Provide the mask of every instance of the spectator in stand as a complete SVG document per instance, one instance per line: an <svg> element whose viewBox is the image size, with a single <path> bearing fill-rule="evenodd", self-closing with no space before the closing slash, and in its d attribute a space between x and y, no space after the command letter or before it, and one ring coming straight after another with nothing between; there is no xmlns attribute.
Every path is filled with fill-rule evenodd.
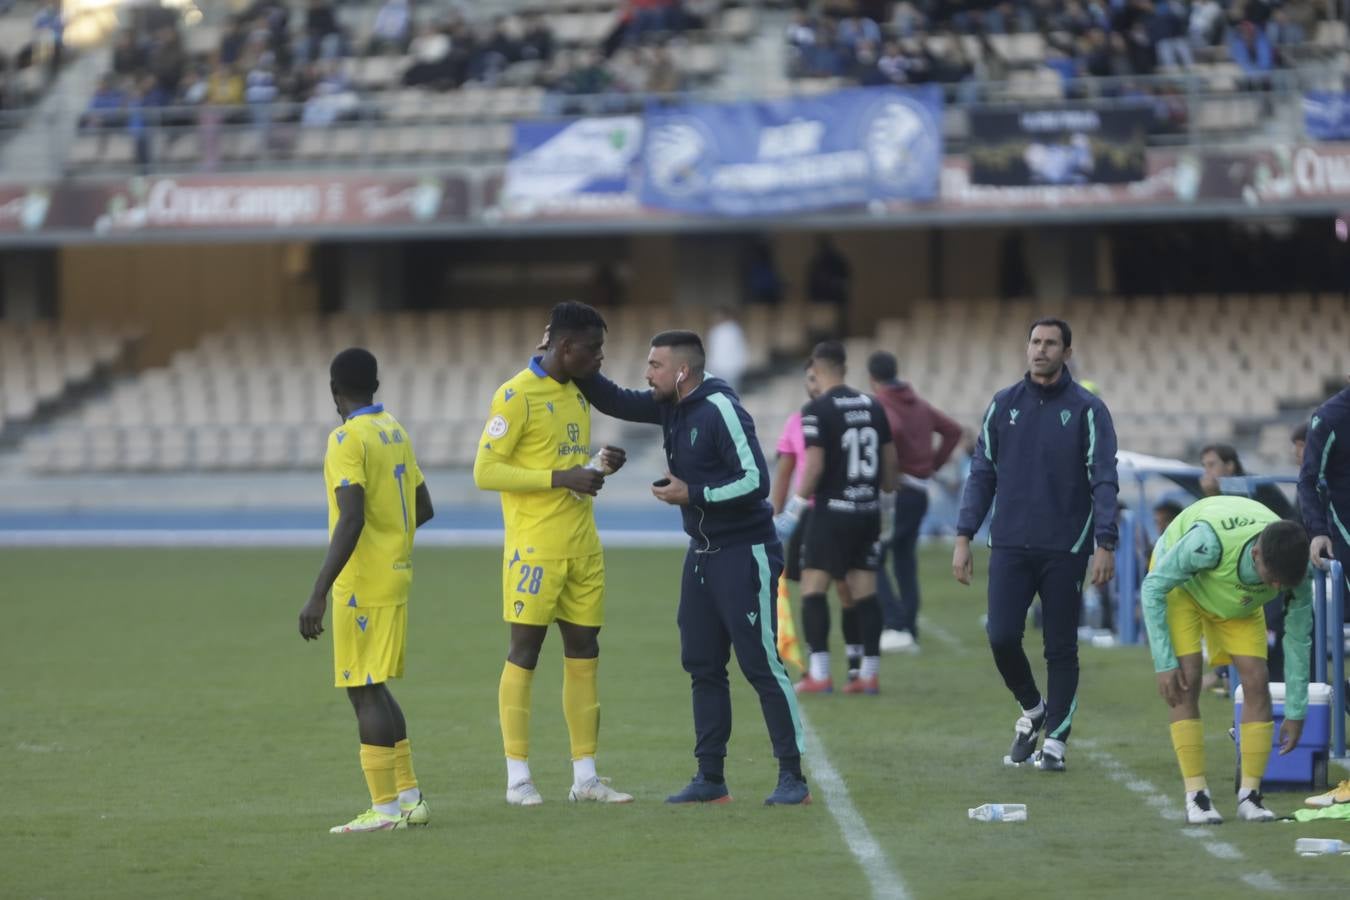
<svg viewBox="0 0 1350 900"><path fill-rule="evenodd" d="M494 83L508 66L520 58L520 45L518 39L511 33L518 30L518 24L502 16L496 16L493 21L488 39L475 53L469 69L469 75L472 80L490 83Z"/></svg>
<svg viewBox="0 0 1350 900"><path fill-rule="evenodd" d="M112 72L120 76L133 76L143 71L147 64L147 56L138 41L135 33L127 28L118 32L114 39L112 54Z"/></svg>
<svg viewBox="0 0 1350 900"><path fill-rule="evenodd" d="M54 77L62 62L64 26L59 3L50 1L43 3L36 15L33 24L33 39L36 46L43 48L43 52L48 54L48 77Z"/></svg>
<svg viewBox="0 0 1350 900"><path fill-rule="evenodd" d="M414 61L404 75L401 83L409 87L445 85L451 81L450 61L452 46L451 38L442 29L427 23L420 30L419 34L411 43L410 51Z"/></svg>
<svg viewBox="0 0 1350 900"><path fill-rule="evenodd" d="M645 87L647 93L664 95L680 93L683 89L683 79L668 50L664 45L655 45L647 50L647 81Z"/></svg>
<svg viewBox="0 0 1350 900"><path fill-rule="evenodd" d="M907 82L907 62L905 56L901 53L898 42L892 40L886 42L876 67L883 79L883 83L899 85Z"/></svg>
<svg viewBox="0 0 1350 900"><path fill-rule="evenodd" d="M1272 11L1271 17L1265 27L1265 33L1269 43L1277 49L1282 47L1301 44L1305 42L1306 36L1304 29L1292 20L1285 9L1281 7Z"/></svg>
<svg viewBox="0 0 1350 900"><path fill-rule="evenodd" d="M329 0L308 0L303 37L297 46L297 56L303 61L309 62L324 58L330 58L342 55L341 48L341 32L335 11Z"/></svg>
<svg viewBox="0 0 1350 900"><path fill-rule="evenodd" d="M359 106L359 100L344 72L341 62L336 60L325 60L318 64L319 71L317 81L305 102L301 120L304 127L326 127L343 118L353 115Z"/></svg>
<svg viewBox="0 0 1350 900"><path fill-rule="evenodd" d="M855 15L850 15L840 20L837 27L836 40L850 54L855 55L865 43L874 46L879 46L882 40L881 30L875 21Z"/></svg>
<svg viewBox="0 0 1350 900"><path fill-rule="evenodd" d="M199 138L203 170L214 171L219 162L219 128L222 122L238 118L240 108L244 102L244 80L235 67L218 58L206 81L206 99L199 115Z"/></svg>
<svg viewBox="0 0 1350 900"><path fill-rule="evenodd" d="M252 118L264 146L269 145L271 138L271 127L274 113L273 105L280 97L275 60L271 51L261 54L245 78L244 98L251 111Z"/></svg>
<svg viewBox="0 0 1350 900"><path fill-rule="evenodd" d="M879 68L879 61L876 46L871 40L863 40L857 44L852 55L850 79L863 86L874 86L888 83L888 80Z"/></svg>
<svg viewBox="0 0 1350 900"><path fill-rule="evenodd" d="M531 12L524 15L524 33L521 44L521 58L525 60L536 60L542 62L547 62L553 59L555 42L553 33L544 17L536 12Z"/></svg>
<svg viewBox="0 0 1350 900"><path fill-rule="evenodd" d="M173 99L171 95L167 94L153 75L145 75L141 79L137 96L129 105L128 130L134 140L136 162L142 174L148 174L153 163L154 151L154 140L161 122L162 111Z"/></svg>
<svg viewBox="0 0 1350 900"><path fill-rule="evenodd" d="M1189 36L1193 47L1200 48L1212 47L1218 43L1221 37L1224 25L1224 12L1218 0L1194 0L1191 6L1188 27Z"/></svg>
<svg viewBox="0 0 1350 900"><path fill-rule="evenodd" d="M102 77L85 113L81 116L80 125L81 129L100 133L100 146L106 142L107 132L111 130L119 130L127 126L127 112L128 96L119 77L113 73L108 73Z"/></svg>
<svg viewBox="0 0 1350 900"><path fill-rule="evenodd" d="M1247 90L1255 90L1269 87L1269 74L1273 70L1275 62L1274 51L1264 31L1251 21L1242 21L1232 30L1228 42L1229 55L1243 72L1242 87Z"/></svg>
<svg viewBox="0 0 1350 900"><path fill-rule="evenodd" d="M406 52L412 33L412 18L409 0L385 0L375 17L366 51L366 55L375 55L392 51L399 54Z"/></svg>
<svg viewBox="0 0 1350 900"><path fill-rule="evenodd" d="M241 17L231 16L227 22L220 41L219 52L220 62L228 66L233 66L239 62L247 42L248 37Z"/></svg>
<svg viewBox="0 0 1350 900"><path fill-rule="evenodd" d="M787 42L789 50L788 72L790 77L804 77L812 75L819 69L819 53L817 43L817 33L813 19L807 12L798 10L787 30Z"/></svg>
<svg viewBox="0 0 1350 900"><path fill-rule="evenodd" d="M1194 60L1186 34L1187 30L1185 9L1179 0L1159 0L1153 7L1148 22L1149 35L1156 48L1158 64L1164 67L1188 69L1194 65Z"/></svg>
<svg viewBox="0 0 1350 900"><path fill-rule="evenodd" d="M187 55L176 29L166 26L155 33L149 54L149 67L163 93L170 97L176 97L187 68Z"/></svg>

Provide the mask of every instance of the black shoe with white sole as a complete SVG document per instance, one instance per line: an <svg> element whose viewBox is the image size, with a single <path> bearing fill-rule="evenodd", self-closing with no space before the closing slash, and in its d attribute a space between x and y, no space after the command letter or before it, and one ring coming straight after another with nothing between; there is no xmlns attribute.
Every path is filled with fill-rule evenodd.
<svg viewBox="0 0 1350 900"><path fill-rule="evenodd" d="M1031 757L1036 750L1038 739L1045 722L1046 715L1043 709L1041 714L1035 717L1023 715L1017 719L1015 726L1015 737L1008 753L1009 762L1015 764L1023 763Z"/></svg>

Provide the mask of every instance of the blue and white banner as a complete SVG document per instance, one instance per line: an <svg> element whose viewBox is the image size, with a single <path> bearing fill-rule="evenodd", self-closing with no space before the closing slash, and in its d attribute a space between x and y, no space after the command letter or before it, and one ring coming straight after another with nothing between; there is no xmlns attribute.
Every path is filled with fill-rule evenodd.
<svg viewBox="0 0 1350 900"><path fill-rule="evenodd" d="M607 214L636 209L636 164L643 131L642 119L634 115L545 122L516 122L514 152L506 172L500 200L501 212L508 216Z"/></svg>
<svg viewBox="0 0 1350 900"><path fill-rule="evenodd" d="M1310 91L1304 94L1303 102L1306 130L1309 137L1318 140L1341 140L1350 139L1350 95L1341 92L1319 91Z"/></svg>
<svg viewBox="0 0 1350 900"><path fill-rule="evenodd" d="M930 201L937 198L942 155L941 92L935 85L917 91L894 88L854 88L814 97L798 97L777 101L648 108L642 158L641 202L644 206L700 215L744 216L793 213L895 200Z"/></svg>

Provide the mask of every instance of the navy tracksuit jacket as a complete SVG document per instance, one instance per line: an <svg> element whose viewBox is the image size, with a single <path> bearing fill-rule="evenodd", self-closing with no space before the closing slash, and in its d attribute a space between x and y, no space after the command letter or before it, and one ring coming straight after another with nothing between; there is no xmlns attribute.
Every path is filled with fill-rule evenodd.
<svg viewBox="0 0 1350 900"><path fill-rule="evenodd" d="M620 419L661 425L669 471L688 485L690 502L681 508L684 529L691 539L684 565L678 619L683 667L691 676L697 755L701 771L721 775L732 718L727 666L733 645L744 676L756 688L776 758L800 757L804 739L794 691L777 652L776 586L784 564L772 521L768 471L751 419L728 384L711 376L680 402L658 402L650 391L624 390L601 375L576 382L595 410Z"/></svg>
<svg viewBox="0 0 1350 900"><path fill-rule="evenodd" d="M1334 556L1350 570L1350 386L1335 395L1318 408L1310 422L1298 484L1298 497L1301 515L1310 537L1328 536L1332 539Z"/></svg>
<svg viewBox="0 0 1350 900"><path fill-rule="evenodd" d="M957 534L972 538L992 506L987 632L997 665L1007 685L1025 709L1033 708L1041 697L1022 646L1026 614L1035 595L1041 596L1048 677L1045 734L1066 741L1076 705L1078 675L1077 632L1082 583L1094 541L1115 546L1117 505L1116 438L1108 409L1100 399L1076 383L1066 367L1054 385L1041 386L1028 377L996 395L984 418L958 520Z"/></svg>

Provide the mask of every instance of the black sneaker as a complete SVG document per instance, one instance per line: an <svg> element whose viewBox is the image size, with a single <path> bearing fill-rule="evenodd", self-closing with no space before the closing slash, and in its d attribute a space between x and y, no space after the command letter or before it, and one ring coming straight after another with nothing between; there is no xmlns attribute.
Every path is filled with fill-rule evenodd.
<svg viewBox="0 0 1350 900"><path fill-rule="evenodd" d="M1015 737L1008 754L1010 764L1020 764L1030 758L1035 751L1039 735L1045 723L1046 715L1044 709L1041 714L1033 718L1026 715L1019 717L1015 725Z"/></svg>
<svg viewBox="0 0 1350 900"><path fill-rule="evenodd" d="M707 803L720 804L729 803L732 799L725 783L717 783L707 780L702 773L698 773L684 789L677 793L667 797L665 803L672 804Z"/></svg>
<svg viewBox="0 0 1350 900"><path fill-rule="evenodd" d="M765 805L809 805L812 799L805 780L798 776L788 772L780 772L778 784L774 791L765 800Z"/></svg>

